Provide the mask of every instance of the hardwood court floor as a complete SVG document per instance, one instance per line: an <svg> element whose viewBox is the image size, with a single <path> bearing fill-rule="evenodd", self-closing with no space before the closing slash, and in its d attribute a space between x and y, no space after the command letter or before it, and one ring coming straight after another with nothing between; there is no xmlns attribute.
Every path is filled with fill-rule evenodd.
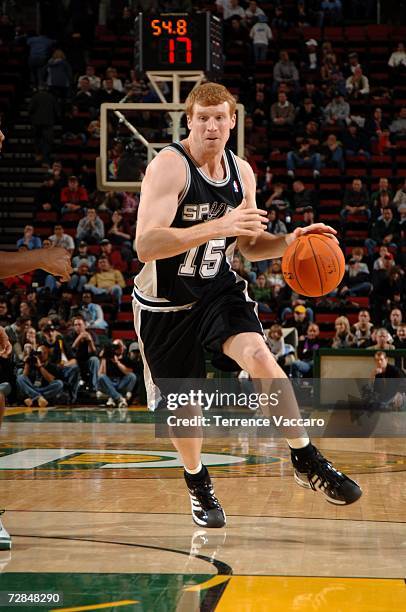
<svg viewBox="0 0 406 612"><path fill-rule="evenodd" d="M406 612L406 496L405 492L406 446L404 439L324 439L316 442L330 460L359 481L365 494L357 504L342 508L328 504L322 497L295 485L286 445L282 440L210 440L204 445L205 460L215 481L216 492L227 512L227 528L219 530L198 529L191 521L187 496L177 455L168 440L157 440L147 415L141 410L131 410L126 414L107 415L105 409L83 409L44 412L10 409L1 432L0 457L1 505L7 509L2 521L13 536L12 552L0 552L0 590L64 591L64 604L41 609L146 611L293 612ZM25 605L24 610L39 609Z"/></svg>

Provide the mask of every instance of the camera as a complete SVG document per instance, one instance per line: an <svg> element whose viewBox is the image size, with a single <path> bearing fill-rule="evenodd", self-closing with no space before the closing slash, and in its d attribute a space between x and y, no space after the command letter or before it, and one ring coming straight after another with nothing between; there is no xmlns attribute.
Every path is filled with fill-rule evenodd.
<svg viewBox="0 0 406 612"><path fill-rule="evenodd" d="M109 344L104 347L103 352L103 357L107 359L111 359L115 357L114 356L119 354L120 352L120 347L114 344Z"/></svg>
<svg viewBox="0 0 406 612"><path fill-rule="evenodd" d="M29 364L29 365L33 367L36 366L37 360L41 355L41 351L31 349L28 355L27 356L26 360Z"/></svg>

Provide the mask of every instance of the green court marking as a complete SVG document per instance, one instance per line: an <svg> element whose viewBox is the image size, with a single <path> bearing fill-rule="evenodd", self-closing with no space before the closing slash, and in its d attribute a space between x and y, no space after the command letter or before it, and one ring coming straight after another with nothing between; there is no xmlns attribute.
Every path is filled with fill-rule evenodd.
<svg viewBox="0 0 406 612"><path fill-rule="evenodd" d="M197 574L135 574L51 573L2 573L0 577L0 591L15 592L27 591L44 592L63 592L63 602L57 607L54 603L48 607L41 607L28 605L21 608L24 612L35 612L52 609L87 606L127 600L134 600L140 602L117 608L117 611L133 612L176 612L182 602L182 598L188 597L183 588L201 584L210 579L213 575ZM196 594L200 603L206 595L206 590ZM110 612L115 611L114 605L103 609Z"/></svg>
<svg viewBox="0 0 406 612"><path fill-rule="evenodd" d="M35 409L31 412L23 412L16 414L5 415L5 421L12 422L37 422L58 423L62 422L67 423L108 423L115 422L138 423L142 424L147 423L155 423L154 414L146 409L145 411L139 410L128 410L125 416L124 422L117 409L115 409L109 414L104 406L93 406L95 407L71 409L49 409L44 417Z"/></svg>

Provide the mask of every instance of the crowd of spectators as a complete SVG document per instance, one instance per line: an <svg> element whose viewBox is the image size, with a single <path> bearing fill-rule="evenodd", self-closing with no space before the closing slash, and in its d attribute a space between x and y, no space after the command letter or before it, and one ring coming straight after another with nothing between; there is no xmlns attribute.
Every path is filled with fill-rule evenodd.
<svg viewBox="0 0 406 612"><path fill-rule="evenodd" d="M60 37L18 30L18 43L26 43L31 92L28 112L33 128L36 159L48 169L43 182L35 193L36 215L55 215L47 236L39 238L33 225L27 225L17 244L18 249L65 247L72 255L73 274L69 283L63 284L43 270L4 280L0 302L0 319L13 345L12 355L0 360L2 376L13 367L17 375L17 389L30 407L35 401L40 408L58 399L75 403L84 391L123 409L137 391L141 376L139 346L134 342L127 348L121 340L110 341L110 324L122 307L123 289L135 270L136 254L133 250L138 197L128 192L101 192L96 189L95 175L82 160L68 173L55 152L54 126L62 127L62 146L87 151L98 145L100 137L100 103L127 100L133 102L159 101L153 89L135 70L91 63L95 27L76 14L77 33L66 35L60 21ZM319 220L320 180L330 168L348 174L353 159L372 165L374 156L389 157L395 165L397 150L406 144L406 106L394 106L399 80L406 72L406 53L402 41L387 50L388 87L373 80L366 51L336 49L333 41L306 37L306 27L341 26L346 15L341 0L300 1L285 9L284 4L236 0L216 0L215 11L223 19L225 60L241 58L253 71L242 76L246 82L235 94L245 106L245 154L257 174L257 204L268 211L268 232L281 235ZM249 263L237 253L231 266L246 281L266 326L271 322L268 344L287 371L294 377L312 374L313 352L324 345L333 348L370 348L382 351L405 347L406 327L401 315L404 295L404 226L406 215L406 179L378 177L376 186L356 175L343 194L341 211L334 223L345 246L354 220L368 228L367 237L348 252L344 279L336 291L321 300L308 300L293 293L285 283L278 260ZM131 3L117 3L106 25L117 37L134 35L134 15L137 9L173 8L169 2L139 7ZM325 338L316 319L321 306L337 313L334 337ZM110 149L109 174L116 178L123 147L118 141ZM358 321L351 322L343 313L360 298L369 297L368 308L358 310ZM293 52L284 41L284 34L293 27L303 32L302 42ZM13 24L4 19L0 39L13 43ZM297 343L284 345L283 334L288 327L297 330ZM283 175L274 174L272 160L283 156ZM262 79L256 68L270 63L270 76ZM374 2L367 2L365 18L373 18ZM278 142L284 139L290 143L286 151ZM356 12L360 3L354 2L349 10ZM181 8L190 9L186 0Z"/></svg>

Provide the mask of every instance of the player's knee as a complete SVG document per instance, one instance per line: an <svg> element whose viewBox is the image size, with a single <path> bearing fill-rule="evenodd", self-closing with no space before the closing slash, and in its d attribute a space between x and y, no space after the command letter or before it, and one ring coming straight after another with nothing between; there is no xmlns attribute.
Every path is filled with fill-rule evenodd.
<svg viewBox="0 0 406 612"><path fill-rule="evenodd" d="M244 363L248 364L251 367L264 367L269 364L272 360L270 352L266 345L262 346L248 346L244 349L243 353L243 357Z"/></svg>

